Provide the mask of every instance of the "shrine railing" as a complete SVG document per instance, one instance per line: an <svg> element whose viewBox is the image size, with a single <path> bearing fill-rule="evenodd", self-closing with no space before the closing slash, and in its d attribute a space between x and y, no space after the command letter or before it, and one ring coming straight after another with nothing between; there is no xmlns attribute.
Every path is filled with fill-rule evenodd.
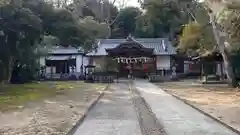
<svg viewBox="0 0 240 135"><path fill-rule="evenodd" d="M113 80L118 80L118 72L95 72L91 74L88 74L86 77L86 82L97 83L112 83L115 81Z"/></svg>
<svg viewBox="0 0 240 135"><path fill-rule="evenodd" d="M162 70L157 70L154 72L152 72L148 73L148 80L151 82L161 82L168 81L177 80L177 75L175 71L176 70L168 69L160 69Z"/></svg>
<svg viewBox="0 0 240 135"><path fill-rule="evenodd" d="M84 75L79 72L75 72L73 73L50 73L38 74L38 79L41 80L82 80L84 79Z"/></svg>

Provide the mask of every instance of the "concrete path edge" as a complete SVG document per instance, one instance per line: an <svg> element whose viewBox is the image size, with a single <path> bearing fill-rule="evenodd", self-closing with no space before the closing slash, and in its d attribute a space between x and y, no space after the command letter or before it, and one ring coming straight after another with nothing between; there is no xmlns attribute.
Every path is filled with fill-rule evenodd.
<svg viewBox="0 0 240 135"><path fill-rule="evenodd" d="M236 133L240 135L240 131L239 131L233 127L220 120L209 114L200 109L194 105L193 105L188 101L177 96L171 93L170 93L166 90L162 88L159 87L161 86L158 86L158 87L177 99L183 102L196 110L201 113L208 117L212 118L213 120L219 123L225 127Z"/></svg>
<svg viewBox="0 0 240 135"><path fill-rule="evenodd" d="M100 91L100 94L94 99L93 100L90 104L88 108L86 110L83 115L77 122L68 132L66 135L73 135L76 131L79 126L83 123L88 113L98 102L104 95L104 91L108 89L110 85L109 83L104 89L101 93Z"/></svg>

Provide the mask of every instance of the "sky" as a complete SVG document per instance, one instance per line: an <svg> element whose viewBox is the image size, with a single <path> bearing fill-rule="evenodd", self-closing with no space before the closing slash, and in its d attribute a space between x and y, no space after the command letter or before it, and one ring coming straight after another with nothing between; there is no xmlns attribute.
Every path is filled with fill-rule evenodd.
<svg viewBox="0 0 240 135"><path fill-rule="evenodd" d="M118 4L123 2L121 1L125 1L127 7L128 6L140 7L140 5L137 1L139 0L117 0L116 5L118 5Z"/></svg>
<svg viewBox="0 0 240 135"><path fill-rule="evenodd" d="M134 6L137 7L135 6L139 7L141 5L136 1L138 0L125 0L128 1L127 4L127 6Z"/></svg>
<svg viewBox="0 0 240 135"><path fill-rule="evenodd" d="M129 6L140 7L140 5L137 1L139 0L117 0L118 2L116 3L120 3L119 2L121 3L121 1L126 1L126 5ZM203 2L205 0L198 0L199 2ZM115 4L117 5L119 4Z"/></svg>

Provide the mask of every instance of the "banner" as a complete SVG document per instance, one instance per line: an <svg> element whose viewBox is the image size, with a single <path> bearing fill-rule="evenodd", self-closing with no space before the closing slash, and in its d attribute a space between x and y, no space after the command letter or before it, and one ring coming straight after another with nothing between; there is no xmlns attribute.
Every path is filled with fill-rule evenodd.
<svg viewBox="0 0 240 135"><path fill-rule="evenodd" d="M132 58L126 57L118 57L120 58L116 58L112 60L117 60L118 63L132 63L145 62L146 64L146 62L155 60L155 58L141 57Z"/></svg>

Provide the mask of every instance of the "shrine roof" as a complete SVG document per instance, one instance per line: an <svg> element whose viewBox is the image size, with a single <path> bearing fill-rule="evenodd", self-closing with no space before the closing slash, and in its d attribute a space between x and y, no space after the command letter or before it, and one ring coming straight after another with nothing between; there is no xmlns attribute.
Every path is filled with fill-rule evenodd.
<svg viewBox="0 0 240 135"><path fill-rule="evenodd" d="M154 49L153 54L156 55L174 55L176 54L176 50L172 45L168 38L134 38L134 42L135 41L140 44L147 48L150 48ZM108 54L106 51L106 49L110 49L115 48L121 44L127 41L125 40L127 39L99 39L98 42L98 46L97 50L86 55L91 56L103 56Z"/></svg>

